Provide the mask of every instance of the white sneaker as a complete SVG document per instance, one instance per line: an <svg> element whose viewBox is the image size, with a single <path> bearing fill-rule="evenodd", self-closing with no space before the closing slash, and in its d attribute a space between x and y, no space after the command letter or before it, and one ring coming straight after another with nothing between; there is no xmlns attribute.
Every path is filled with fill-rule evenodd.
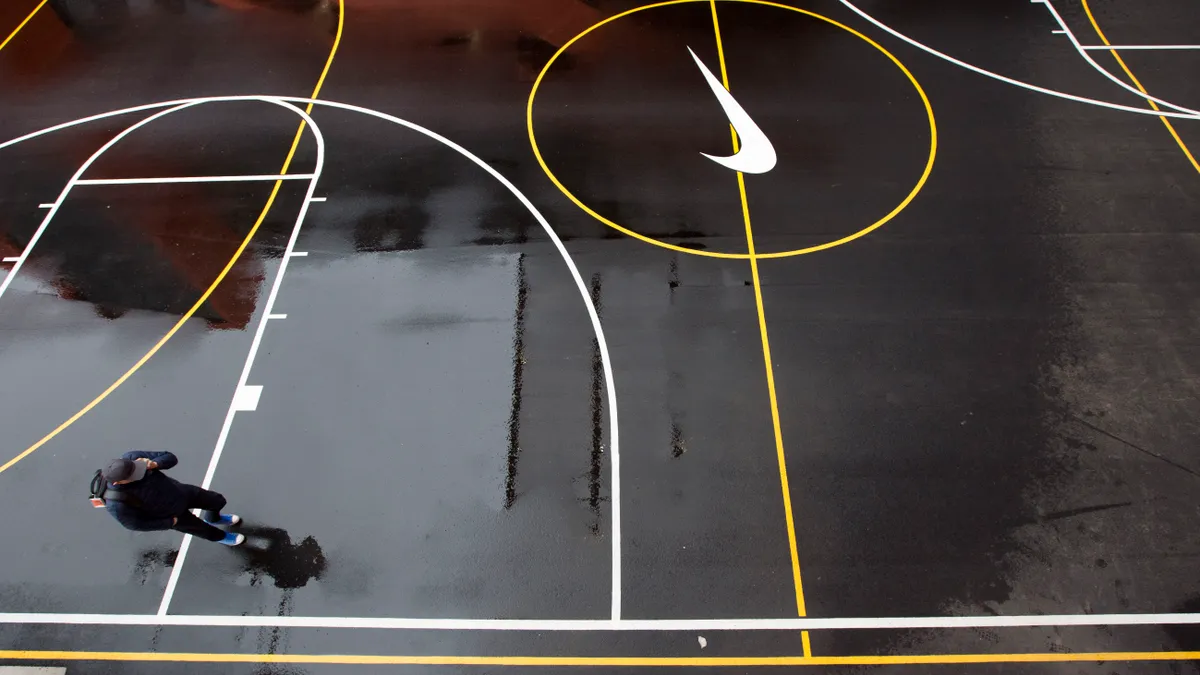
<svg viewBox="0 0 1200 675"><path fill-rule="evenodd" d="M242 534L227 533L223 539L217 542L224 545L232 547L240 545L245 541L246 537Z"/></svg>
<svg viewBox="0 0 1200 675"><path fill-rule="evenodd" d="M238 526L242 521L240 516L232 514L222 514L218 521L204 521L213 525L221 525Z"/></svg>

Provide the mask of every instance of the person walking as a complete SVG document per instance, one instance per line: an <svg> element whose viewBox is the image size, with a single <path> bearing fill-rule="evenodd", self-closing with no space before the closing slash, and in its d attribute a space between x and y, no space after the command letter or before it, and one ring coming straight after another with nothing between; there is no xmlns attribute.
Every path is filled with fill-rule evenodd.
<svg viewBox="0 0 1200 675"><path fill-rule="evenodd" d="M137 531L155 531L172 529L229 546L237 546L245 541L245 535L222 531L213 525L237 526L242 520L236 515L219 513L228 503L221 494L192 485L180 483L162 472L175 466L179 460L171 452L150 452L132 451L111 462L101 473L108 486L104 494L106 510L127 529ZM201 509L201 518L197 518L189 509Z"/></svg>

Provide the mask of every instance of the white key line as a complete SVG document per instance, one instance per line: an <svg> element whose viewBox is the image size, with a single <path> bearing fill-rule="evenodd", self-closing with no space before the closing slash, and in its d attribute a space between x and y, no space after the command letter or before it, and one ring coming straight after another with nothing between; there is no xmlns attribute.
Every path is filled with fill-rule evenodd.
<svg viewBox="0 0 1200 675"><path fill-rule="evenodd" d="M326 201L326 197L314 197L309 200L309 201L314 202L324 202Z"/></svg>
<svg viewBox="0 0 1200 675"><path fill-rule="evenodd" d="M54 203L42 203L38 205L38 208L43 209L49 209L54 208Z"/></svg>
<svg viewBox="0 0 1200 675"><path fill-rule="evenodd" d="M288 256L293 257L307 257L309 253L305 251L303 252L298 252L294 251L287 254Z"/></svg>
<svg viewBox="0 0 1200 675"><path fill-rule="evenodd" d="M75 185L107 185L150 184L194 183L215 182L244 182L290 180L307 180L312 179L314 175L310 173L302 174L254 175L212 176L168 177L96 179L83 179L76 181Z"/></svg>
<svg viewBox="0 0 1200 675"><path fill-rule="evenodd" d="M1080 47L1085 50L1193 50L1200 49L1200 45L1113 45L1109 46L1103 45L1089 45Z"/></svg>
<svg viewBox="0 0 1200 675"><path fill-rule="evenodd" d="M267 318L271 320L277 320L286 319L288 315L286 314L274 313L268 315Z"/></svg>
<svg viewBox="0 0 1200 675"><path fill-rule="evenodd" d="M18 256L16 257L7 257L3 258L3 262L8 263L12 263L19 262L22 258Z"/></svg>
<svg viewBox="0 0 1200 675"><path fill-rule="evenodd" d="M1073 626L1200 625L1200 613L1138 614L1076 614L1054 615L887 617L756 619L678 619L622 620L600 619L566 620L516 619L467 619L344 617L178 615L0 613L0 625L41 624L121 626L264 627L339 629L440 630L465 631L599 632L776 631L825 630L889 630L1003 628Z"/></svg>

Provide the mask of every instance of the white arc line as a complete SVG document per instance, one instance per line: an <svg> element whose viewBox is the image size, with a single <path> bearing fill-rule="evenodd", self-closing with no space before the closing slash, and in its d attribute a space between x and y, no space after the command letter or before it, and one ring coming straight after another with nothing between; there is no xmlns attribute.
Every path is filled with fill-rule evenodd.
<svg viewBox="0 0 1200 675"><path fill-rule="evenodd" d="M1184 107L1144 92L1119 78L1098 64L1088 52L1084 50L1081 44L1062 18L1050 0L1046 0L1042 3L1061 27L1063 32L1081 57L1100 74L1124 89L1144 100L1150 100L1156 103L1193 116L1200 115L1200 111Z"/></svg>
<svg viewBox="0 0 1200 675"><path fill-rule="evenodd" d="M0 143L1 149L60 130L111 117L174 106L185 107L201 103L227 101L268 101L318 105L356 112L391 122L417 132L451 149L470 161L498 181L526 208L548 235L567 267L583 300L599 346L607 394L610 435L610 450L609 455L611 479L610 497L611 531L611 621L620 620L622 603L622 558L620 452L617 397L611 359L605 335L588 286L584 281L573 259L560 238L543 215L515 185L485 161L456 143L424 127L400 118L368 108L325 100L306 98L270 96L227 96L194 98L148 104L98 114L62 123ZM309 252L292 252L285 255L284 259L303 256ZM311 190L304 204L311 203Z"/></svg>
<svg viewBox="0 0 1200 675"><path fill-rule="evenodd" d="M690 48L689 52L708 83L731 124L737 133L740 140L740 149L733 156L721 157L699 153L715 162L730 169L744 173L761 174L770 171L776 164L777 158L775 149L770 141L744 109Z"/></svg>
<svg viewBox="0 0 1200 675"><path fill-rule="evenodd" d="M621 619L622 603L622 552L620 447L617 397L611 359L604 331L588 285L584 281L573 259L558 235L534 204L510 181L485 161L451 140L421 126L394 116L367 108L324 100L289 98L282 99L296 103L312 103L357 112L395 123L417 132L456 151L486 172L508 189L539 223L553 243L567 267L584 302L600 351L607 396L610 434L609 454L611 482L610 494L611 540L611 620L615 621Z"/></svg>
<svg viewBox="0 0 1200 675"><path fill-rule="evenodd" d="M1157 117L1166 117L1186 119L1198 119L1200 115L1163 110L1157 111L1147 108L1139 108L1075 95L1043 87L1011 78L979 67L948 55L922 43L890 27L859 8L849 0L838 0L842 5L881 30L915 47L955 65L984 76L1015 86L1046 95L1120 111ZM1146 97L1138 92L1142 99Z"/></svg>

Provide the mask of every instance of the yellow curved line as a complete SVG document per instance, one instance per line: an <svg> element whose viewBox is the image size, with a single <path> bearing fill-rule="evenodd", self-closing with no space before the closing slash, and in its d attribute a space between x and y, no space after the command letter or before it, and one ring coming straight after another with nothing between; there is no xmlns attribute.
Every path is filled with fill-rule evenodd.
<svg viewBox="0 0 1200 675"><path fill-rule="evenodd" d="M1159 118L1176 142L1196 171L1200 173L1200 164L1177 132L1170 120L1164 116L1159 116ZM1108 50L1131 81L1143 94L1149 96L1149 93L1127 65L1116 49ZM1111 44L1094 17L1087 0L1081 0L1083 8L1094 30L1105 46L1111 46ZM1160 107L1152 100L1146 99L1153 110L1159 111Z"/></svg>
<svg viewBox="0 0 1200 675"><path fill-rule="evenodd" d="M49 0L42 0L26 17L0 44L0 50L7 46L25 26L43 7Z"/></svg>
<svg viewBox="0 0 1200 675"><path fill-rule="evenodd" d="M213 663L283 663L292 664L473 666L576 667L748 667L793 666L798 667L939 664L1113 662L1144 662L1200 660L1200 651L1041 653L939 654L837 656L674 657L582 656L519 656L312 654L279 654L223 653L7 650L0 652L0 660L174 662Z"/></svg>
<svg viewBox="0 0 1200 675"><path fill-rule="evenodd" d="M277 180L258 218L231 258L212 283L192 306L152 348L112 384L77 412L49 433L1 466L1 474L54 438L94 408L123 384L157 353L202 306L225 278L249 244L268 214L282 185L283 180ZM336 55L342 36L345 15L344 0L339 0L339 20L334 42L318 81L310 98L317 98ZM280 173L287 173L307 124L301 121ZM309 103L305 111L311 113L314 104Z"/></svg>
<svg viewBox="0 0 1200 675"><path fill-rule="evenodd" d="M904 73L921 97L929 122L930 134L930 151L925 167L917 183L903 201L884 217L856 232L831 242L795 250L754 254L757 259L781 258L806 254L839 246L871 233L891 220L910 204L925 185L932 171L937 152L937 128L932 106L927 95L913 74L889 51L866 35L842 23L811 11L767 0L723 0L763 5L793 11L813 17L853 34L886 55ZM707 257L730 259L749 259L751 254L717 252L692 249L664 242L633 231L606 218L586 205L561 183L542 157L533 128L533 104L542 81L554 63L572 44L601 26L634 13L659 7L694 2L705 2L709 0L667 0L634 8L611 16L591 26L569 40L553 54L535 80L527 102L527 131L535 159L549 179L568 199L585 212L606 225L626 235L657 246L683 253Z"/></svg>

